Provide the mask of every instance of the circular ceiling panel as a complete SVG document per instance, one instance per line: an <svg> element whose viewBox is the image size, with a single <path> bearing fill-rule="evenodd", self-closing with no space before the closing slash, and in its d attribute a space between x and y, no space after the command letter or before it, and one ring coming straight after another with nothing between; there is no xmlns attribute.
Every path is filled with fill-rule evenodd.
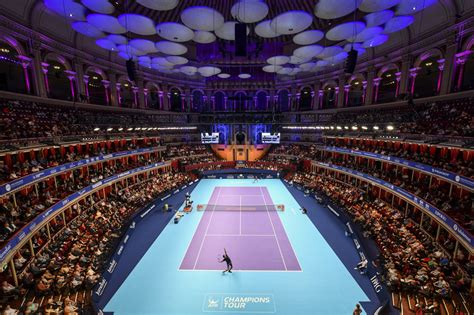
<svg viewBox="0 0 474 315"><path fill-rule="evenodd" d="M365 23L361 22L345 22L347 23L340 24L330 29L326 34L326 38L333 41L338 41L345 40L354 36L358 34L365 29Z"/></svg>
<svg viewBox="0 0 474 315"><path fill-rule="evenodd" d="M210 66L203 66L205 67L200 67L199 66L198 71L202 76L206 77L209 77L221 73L221 69L216 67Z"/></svg>
<svg viewBox="0 0 474 315"><path fill-rule="evenodd" d="M271 20L265 20L267 21L263 21L256 25L255 29L255 33L261 37L266 38L273 38L279 36L279 34L274 31L271 27Z"/></svg>
<svg viewBox="0 0 474 315"><path fill-rule="evenodd" d="M182 44L169 41L161 41L156 43L156 47L159 51L169 55L180 55L185 54L188 50L186 46L182 45Z"/></svg>
<svg viewBox="0 0 474 315"><path fill-rule="evenodd" d="M300 64L299 67L302 71L309 71L316 66L316 63L312 62L307 62L309 63Z"/></svg>
<svg viewBox="0 0 474 315"><path fill-rule="evenodd" d="M277 16L271 21L270 25L273 31L279 34L284 34L286 35L299 33L307 28L311 25L313 21L313 17L308 13L304 11L290 11L281 14Z"/></svg>
<svg viewBox="0 0 474 315"><path fill-rule="evenodd" d="M293 37L293 42L298 45L310 45L315 43L319 41L324 37L324 33L322 31L316 30L307 30L309 31L305 31L298 34Z"/></svg>
<svg viewBox="0 0 474 315"><path fill-rule="evenodd" d="M153 21L149 18L145 16L137 14L121 14L118 18L119 23L128 31L141 35L151 35L156 34L156 30Z"/></svg>
<svg viewBox="0 0 474 315"><path fill-rule="evenodd" d="M218 29L215 32L218 37L222 39L229 40L235 40L235 26L238 22L226 22ZM248 27L247 28L247 35L248 35L250 31Z"/></svg>
<svg viewBox="0 0 474 315"><path fill-rule="evenodd" d="M119 22L114 16L103 14L94 13L87 16L87 20L90 24L103 31L114 34L121 34L126 32L126 30Z"/></svg>
<svg viewBox="0 0 474 315"><path fill-rule="evenodd" d="M348 52L352 49L357 50L359 56L365 53L366 51L362 46L362 44L360 43L349 43L344 46L344 51Z"/></svg>
<svg viewBox="0 0 474 315"><path fill-rule="evenodd" d="M361 4L362 0L320 0L316 6L314 14L319 18L324 19L333 19L341 17L355 11Z"/></svg>
<svg viewBox="0 0 474 315"><path fill-rule="evenodd" d="M219 78L226 79L230 77L232 75L225 73L221 73L217 75Z"/></svg>
<svg viewBox="0 0 474 315"><path fill-rule="evenodd" d="M216 39L216 35L215 37L214 33L207 31L195 31L193 36L193 40L198 43L202 44L206 44L214 42Z"/></svg>
<svg viewBox="0 0 474 315"><path fill-rule="evenodd" d="M329 46L331 47L326 47L317 57L321 59L329 58L343 52L344 50L339 46Z"/></svg>
<svg viewBox="0 0 474 315"><path fill-rule="evenodd" d="M376 27L372 27L366 28L354 37L348 38L347 41L352 42L363 42L368 40L382 33L383 29L383 28L379 26L374 26Z"/></svg>
<svg viewBox="0 0 474 315"><path fill-rule="evenodd" d="M329 65L329 62L326 60L320 60L316 62L316 64L315 68L321 68Z"/></svg>
<svg viewBox="0 0 474 315"><path fill-rule="evenodd" d="M277 72L283 68L282 66L278 65L266 65L268 66L264 66L262 69L264 72L273 73Z"/></svg>
<svg viewBox="0 0 474 315"><path fill-rule="evenodd" d="M129 43L129 45L135 48L140 51L144 52L145 53L154 53L158 52L158 50L155 45L155 43L149 40L141 39L132 39Z"/></svg>
<svg viewBox="0 0 474 315"><path fill-rule="evenodd" d="M44 3L47 8L60 15L64 17L70 18L74 20L81 21L85 21L85 16L86 8L82 5L71 0L45 0Z"/></svg>
<svg viewBox="0 0 474 315"><path fill-rule="evenodd" d="M302 59L310 59L314 57L322 52L324 48L322 46L318 45L308 45L310 46L306 46L298 48L293 51L293 55Z"/></svg>
<svg viewBox="0 0 474 315"><path fill-rule="evenodd" d="M414 17L412 16L395 16L386 23L383 32L385 34L396 32L405 28L412 24L414 21Z"/></svg>
<svg viewBox="0 0 474 315"><path fill-rule="evenodd" d="M241 73L243 74L239 74L238 77L243 79L247 79L251 77L251 75L247 73Z"/></svg>
<svg viewBox="0 0 474 315"><path fill-rule="evenodd" d="M151 58L148 56L140 56L139 58L138 56L138 61L145 64L151 64Z"/></svg>
<svg viewBox="0 0 474 315"><path fill-rule="evenodd" d="M102 39L100 39L96 40L96 44L102 48L108 50L113 51L117 51L117 45L112 41L108 39L104 38Z"/></svg>
<svg viewBox="0 0 474 315"><path fill-rule="evenodd" d="M133 59L131 60L136 60L136 57L132 55L126 53L122 51L121 50L118 54L118 56L122 58L123 59L128 60Z"/></svg>
<svg viewBox="0 0 474 315"><path fill-rule="evenodd" d="M120 52L123 52L129 55L136 56L141 56L146 54L146 53L141 51L130 45L118 45L117 47Z"/></svg>
<svg viewBox="0 0 474 315"><path fill-rule="evenodd" d="M89 37L100 38L104 37L106 35L102 31L98 29L94 26L87 22L75 21L77 22L72 23L72 28L77 32Z"/></svg>
<svg viewBox="0 0 474 315"><path fill-rule="evenodd" d="M127 38L125 36L121 35L117 35L111 34L112 35L108 35L107 38L108 39L117 44L127 44Z"/></svg>
<svg viewBox="0 0 474 315"><path fill-rule="evenodd" d="M313 58L309 57L301 57L293 55L293 56L290 57L290 59L289 63L294 64L300 64L305 63L311 60Z"/></svg>
<svg viewBox="0 0 474 315"><path fill-rule="evenodd" d="M361 11L366 12L373 12L385 10L390 8L396 5L401 1L399 0L363 0L359 8Z"/></svg>
<svg viewBox="0 0 474 315"><path fill-rule="evenodd" d="M285 67L276 72L279 74L286 75L292 74L291 73L293 72L293 68Z"/></svg>
<svg viewBox="0 0 474 315"><path fill-rule="evenodd" d="M183 65L187 63L188 63L188 59L180 56L170 56L166 57L167 60L168 61L175 65Z"/></svg>
<svg viewBox="0 0 474 315"><path fill-rule="evenodd" d="M164 57L153 57L151 61L152 64L157 64L163 67L166 67L171 68L175 65L173 63L169 61Z"/></svg>
<svg viewBox="0 0 474 315"><path fill-rule="evenodd" d="M387 41L389 37L390 36L383 34L381 34L363 43L362 45L364 48L368 48L375 47L381 45Z"/></svg>
<svg viewBox="0 0 474 315"><path fill-rule="evenodd" d="M88 8L89 9L96 12L104 14L111 14L113 13L115 9L113 5L107 0L81 0L82 4Z"/></svg>
<svg viewBox="0 0 474 315"><path fill-rule="evenodd" d="M269 9L266 3L261 1L241 0L234 4L234 5L231 9L231 13L234 18L238 21L246 23L254 23L259 21L266 17L268 13Z"/></svg>
<svg viewBox="0 0 474 315"><path fill-rule="evenodd" d="M292 76L295 75L296 75L302 71L303 71L302 69L298 68L293 68L292 72L288 74Z"/></svg>
<svg viewBox="0 0 474 315"><path fill-rule="evenodd" d="M277 56L271 57L267 59L267 63L271 64L272 65L282 65L287 63L291 60L290 59L288 56L280 55L281 56Z"/></svg>
<svg viewBox="0 0 474 315"><path fill-rule="evenodd" d="M194 36L194 32L189 28L181 24L172 22L164 22L166 23L161 23L156 26L156 30L158 35L165 39L172 41L179 42L183 42L191 40Z"/></svg>
<svg viewBox="0 0 474 315"><path fill-rule="evenodd" d="M368 27L371 27L381 25L385 23L390 20L393 16L394 12L390 10L386 10L382 11L376 12L366 15L364 18Z"/></svg>
<svg viewBox="0 0 474 315"><path fill-rule="evenodd" d="M324 60L329 62L330 65L335 65L340 63L346 59L348 55L348 53L344 51L343 51L338 54L324 59Z"/></svg>
<svg viewBox="0 0 474 315"><path fill-rule="evenodd" d="M438 1L436 0L401 0L398 6L397 5L396 14L399 15L404 15L413 14L426 8L432 5Z"/></svg>
<svg viewBox="0 0 474 315"><path fill-rule="evenodd" d="M209 31L213 31L221 27L224 23L224 18L221 13L211 8L203 6L193 6L185 9L181 14L181 19L184 24L190 28L196 30Z"/></svg>
<svg viewBox="0 0 474 315"><path fill-rule="evenodd" d="M135 1L143 6L144 6L154 10L164 11L173 9L178 5L179 1L180 0L137 0Z"/></svg>
<svg viewBox="0 0 474 315"><path fill-rule="evenodd" d="M180 67L179 70L183 73L189 75L193 75L198 71L197 67L191 66L182 66L184 67Z"/></svg>

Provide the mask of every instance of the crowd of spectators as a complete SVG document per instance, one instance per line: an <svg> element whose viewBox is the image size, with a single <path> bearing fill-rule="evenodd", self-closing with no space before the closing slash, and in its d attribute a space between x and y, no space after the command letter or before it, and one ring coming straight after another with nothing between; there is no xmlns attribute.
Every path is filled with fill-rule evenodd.
<svg viewBox="0 0 474 315"><path fill-rule="evenodd" d="M151 163L158 162L158 158L151 156L148 160L143 156L138 156L136 160L129 158L125 164L122 160L115 160L115 163L105 163L100 167L89 167L87 173L80 169L76 169L71 172L56 177L54 181L43 181L38 183L35 188L25 194L21 193L16 194L14 200L12 195L8 195L0 199L0 244L2 245L6 240L39 214L43 212L53 205L69 195L89 185L118 173Z"/></svg>
<svg viewBox="0 0 474 315"><path fill-rule="evenodd" d="M38 296L60 295L66 297L72 292L92 288L97 282L105 267L107 260L128 223L130 216L163 193L174 190L190 180L188 176L182 173L164 173L153 177L149 180L139 182L127 187L117 186L117 191L111 192L106 199L100 199L96 196L85 199L83 204L76 204L71 211L66 214L67 226L60 220L53 220L51 224L52 233L58 233L47 243L47 232L44 227L36 236L35 249L37 253L33 258L28 248L23 248L14 258L15 267L19 276L20 286L16 287L11 284L11 279L3 281L2 290L4 295L23 294L28 290ZM67 313L66 309L70 304L69 314L80 311L75 303L69 299L61 302L49 302L45 304L44 312L51 308L58 313L62 312Z"/></svg>
<svg viewBox="0 0 474 315"><path fill-rule="evenodd" d="M333 178L307 173L296 173L290 181L302 185L308 190L327 196L334 202L346 209L353 221L362 228L364 236L374 238L382 254L375 263L383 267L385 280L392 290L424 295L426 298L434 299L442 297L449 298L454 289L457 292L467 292L470 287L470 280L466 273L462 271L434 240L405 215L403 209L397 209L383 202L371 194L365 194L365 187L358 187L340 182Z"/></svg>
<svg viewBox="0 0 474 315"><path fill-rule="evenodd" d="M458 154L457 159L452 159L445 155L441 154L441 150L437 150L434 154L428 149L424 154L418 151L407 149L402 146L398 149L385 145L381 145L376 143L372 144L365 144L351 145L342 141L338 141L334 138L325 138L325 144L329 146L335 146L337 147L369 152L385 155L398 157L404 159L421 163L456 173L456 174L468 177L474 177L474 159L468 160L464 159L463 154Z"/></svg>

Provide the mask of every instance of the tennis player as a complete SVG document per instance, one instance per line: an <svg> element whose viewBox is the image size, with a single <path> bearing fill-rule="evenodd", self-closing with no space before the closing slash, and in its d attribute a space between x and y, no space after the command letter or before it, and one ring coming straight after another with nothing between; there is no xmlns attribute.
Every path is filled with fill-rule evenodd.
<svg viewBox="0 0 474 315"><path fill-rule="evenodd" d="M231 271L233 267L232 262L226 251L225 247L224 249L224 253L223 257L222 255L223 259L219 261L222 263L222 262L226 262L227 267L226 270L223 271L223 273L227 272L232 273L232 271Z"/></svg>

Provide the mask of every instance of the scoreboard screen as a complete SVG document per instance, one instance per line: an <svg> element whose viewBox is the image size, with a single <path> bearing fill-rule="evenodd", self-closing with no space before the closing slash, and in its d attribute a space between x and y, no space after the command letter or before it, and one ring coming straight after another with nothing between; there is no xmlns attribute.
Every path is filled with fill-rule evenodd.
<svg viewBox="0 0 474 315"><path fill-rule="evenodd" d="M280 133L262 133L262 143L265 144L279 144L280 142Z"/></svg>
<svg viewBox="0 0 474 315"><path fill-rule="evenodd" d="M201 133L201 142L204 144L218 144L219 142L219 133Z"/></svg>

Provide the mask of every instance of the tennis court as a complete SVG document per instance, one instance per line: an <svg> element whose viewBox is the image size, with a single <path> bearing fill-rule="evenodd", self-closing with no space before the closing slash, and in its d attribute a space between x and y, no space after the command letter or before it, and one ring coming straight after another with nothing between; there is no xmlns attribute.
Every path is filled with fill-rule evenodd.
<svg viewBox="0 0 474 315"><path fill-rule="evenodd" d="M278 210L271 197L266 187L257 186L255 187L215 187L208 204L204 206L204 213L197 228L180 266L180 270L218 270L224 268L218 261L225 247L233 261L234 270L245 271L301 271L301 268L278 214Z"/></svg>

